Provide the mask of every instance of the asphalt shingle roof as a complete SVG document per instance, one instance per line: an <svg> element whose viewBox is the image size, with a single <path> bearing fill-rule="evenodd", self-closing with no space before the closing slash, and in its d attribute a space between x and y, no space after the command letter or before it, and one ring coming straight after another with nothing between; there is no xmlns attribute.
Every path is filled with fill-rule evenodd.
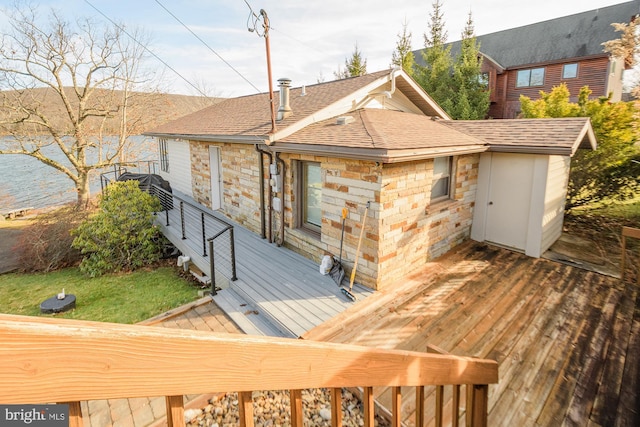
<svg viewBox="0 0 640 427"><path fill-rule="evenodd" d="M621 37L610 24L615 23L630 22L631 18L640 12L640 0L627 2L515 28L478 36L477 40L480 45L480 51L505 68L514 68L528 65L605 54L601 43ZM452 55L457 56L460 51L460 40L450 44ZM416 61L423 64L422 55L417 50Z"/></svg>

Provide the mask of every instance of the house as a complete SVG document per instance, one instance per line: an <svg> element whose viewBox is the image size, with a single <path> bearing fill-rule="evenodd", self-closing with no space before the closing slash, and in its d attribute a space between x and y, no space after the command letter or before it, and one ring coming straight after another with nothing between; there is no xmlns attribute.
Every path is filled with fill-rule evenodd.
<svg viewBox="0 0 640 427"><path fill-rule="evenodd" d="M538 100L540 91L548 92L555 86L565 82L575 102L581 87L588 85L592 91L592 97L611 96L612 101L620 101L622 97L623 71L629 68L624 58L614 58L603 50L603 43L621 37L611 24L631 22L640 12L640 0L623 3L476 37L483 58L482 71L486 75L490 93L490 107L488 115L492 118L517 118L521 112L519 99L522 95ZM461 41L450 43L452 56L456 57L460 51ZM416 62L424 64L420 51L415 51Z"/></svg>
<svg viewBox="0 0 640 427"><path fill-rule="evenodd" d="M402 70L385 70L367 75L292 89L288 79L280 79L276 118L270 114L268 93L229 99L159 127L146 134L159 139L161 174L175 190L250 230L319 262L326 253L338 256L341 247L342 209L347 208L343 259L347 272L358 257L357 282L379 290L471 237L504 245L538 257L560 234L570 157L579 148L595 148L595 138L588 118L509 121L490 121L474 123L455 122ZM503 219L492 216L503 209L517 233L527 238L514 241L501 239ZM360 253L356 253L362 223L365 231ZM513 212L515 204L523 211Z"/></svg>

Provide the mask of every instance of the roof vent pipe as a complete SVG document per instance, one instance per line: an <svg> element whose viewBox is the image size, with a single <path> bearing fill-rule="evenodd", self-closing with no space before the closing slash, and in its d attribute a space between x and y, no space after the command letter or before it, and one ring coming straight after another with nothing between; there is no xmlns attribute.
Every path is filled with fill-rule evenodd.
<svg viewBox="0 0 640 427"><path fill-rule="evenodd" d="M277 120L280 121L289 116L293 113L290 106L290 89L291 79L285 78L278 79L280 91L280 104L279 108L277 112Z"/></svg>

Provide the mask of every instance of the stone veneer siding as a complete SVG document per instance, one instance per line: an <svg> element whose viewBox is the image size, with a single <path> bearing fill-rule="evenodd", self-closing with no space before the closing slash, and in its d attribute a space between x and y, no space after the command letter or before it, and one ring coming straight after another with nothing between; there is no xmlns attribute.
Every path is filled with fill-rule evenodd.
<svg viewBox="0 0 640 427"><path fill-rule="evenodd" d="M348 280L355 258L359 257L356 281L375 289L382 289L399 280L467 239L470 234L478 175L479 154L456 157L454 192L451 200L430 204L430 193L434 161L428 160L381 165L374 162L285 153L279 156L285 163L284 190L285 246L319 263L324 254L339 256L342 207L348 208L344 237L343 262ZM256 233L260 231L259 181L258 154L252 145L214 143L220 147L223 178L223 205L221 211L230 218ZM299 215L296 197L298 186L298 165L300 161L319 162L322 170L322 224L320 237L298 227ZM210 192L209 143L191 141L193 193L197 201L210 207ZM359 255L356 251L363 215L367 201L371 202L365 226L365 233ZM275 212L273 220L273 238L278 240L280 214ZM265 158L265 178L269 169Z"/></svg>

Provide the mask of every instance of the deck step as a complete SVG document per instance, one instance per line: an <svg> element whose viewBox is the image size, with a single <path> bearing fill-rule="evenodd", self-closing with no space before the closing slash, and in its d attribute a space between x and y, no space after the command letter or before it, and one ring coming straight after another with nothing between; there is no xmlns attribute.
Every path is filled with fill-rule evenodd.
<svg viewBox="0 0 640 427"><path fill-rule="evenodd" d="M268 319L265 314L250 304L230 287L217 292L217 295L213 296L214 301L247 335L257 335L281 337L294 337L290 334L285 334L273 325Z"/></svg>

